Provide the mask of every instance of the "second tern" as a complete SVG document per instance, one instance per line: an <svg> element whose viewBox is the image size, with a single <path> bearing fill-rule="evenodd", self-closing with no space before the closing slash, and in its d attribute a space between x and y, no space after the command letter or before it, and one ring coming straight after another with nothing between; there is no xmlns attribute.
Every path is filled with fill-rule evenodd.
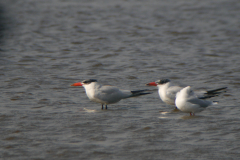
<svg viewBox="0 0 240 160"><path fill-rule="evenodd" d="M196 112L200 112L204 110L207 107L211 105L217 104L217 102L208 101L206 100L200 99L196 96L194 92L191 88L192 87L188 86L184 88L177 93L175 103L178 109L184 112L186 112L190 113L190 117L191 115L195 115Z"/></svg>
<svg viewBox="0 0 240 160"><path fill-rule="evenodd" d="M176 94L182 89L185 88L179 86L173 85L169 79L160 79L155 82L151 82L146 84L146 85L151 86L157 86L158 88L158 92L161 100L167 104L171 105L175 105ZM195 92L196 96L200 99L204 99L209 98L216 96L222 92L220 91L224 91L227 87L222 87L217 89L206 91L197 91Z"/></svg>

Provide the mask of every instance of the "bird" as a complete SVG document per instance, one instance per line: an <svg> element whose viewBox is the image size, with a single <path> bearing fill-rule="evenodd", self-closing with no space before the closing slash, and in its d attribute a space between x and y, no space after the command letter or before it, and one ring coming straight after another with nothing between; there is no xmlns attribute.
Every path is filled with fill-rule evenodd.
<svg viewBox="0 0 240 160"><path fill-rule="evenodd" d="M107 109L107 105L110 104L116 103L123 99L129 98L131 97L135 97L143 95L151 94L151 92L145 92L149 90L135 90L137 91L123 90L118 88L114 86L105 85L101 85L96 79L88 79L86 80L81 81L83 82L78 82L71 85L72 86L83 86L85 90L87 97L92 101L102 104L102 110L104 109L104 105L105 105L105 109Z"/></svg>
<svg viewBox="0 0 240 160"><path fill-rule="evenodd" d="M175 103L178 109L181 111L185 112L190 113L190 116L195 115L195 113L203 111L206 108L211 105L214 105L219 103L215 101L209 101L201 99L199 99L190 86L188 86L182 89L176 94L176 98Z"/></svg>
<svg viewBox="0 0 240 160"><path fill-rule="evenodd" d="M158 88L158 92L161 100L167 104L170 105L175 105L176 94L182 89L185 88L179 86L173 85L169 79L160 79L155 82L151 82L146 84L148 86L157 86ZM223 90L224 92L227 87L222 87L217 89L206 91L196 91L196 96L200 99L205 99L213 97L219 95Z"/></svg>

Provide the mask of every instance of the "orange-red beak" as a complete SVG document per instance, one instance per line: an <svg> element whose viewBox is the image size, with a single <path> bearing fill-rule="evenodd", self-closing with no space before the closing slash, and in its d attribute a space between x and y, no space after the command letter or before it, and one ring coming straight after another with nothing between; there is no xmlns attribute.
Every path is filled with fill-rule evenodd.
<svg viewBox="0 0 240 160"><path fill-rule="evenodd" d="M78 82L71 85L72 86L82 86L82 83L80 82Z"/></svg>
<svg viewBox="0 0 240 160"><path fill-rule="evenodd" d="M158 85L154 82L149 82L151 83L147 83L146 85L151 86L156 86Z"/></svg>

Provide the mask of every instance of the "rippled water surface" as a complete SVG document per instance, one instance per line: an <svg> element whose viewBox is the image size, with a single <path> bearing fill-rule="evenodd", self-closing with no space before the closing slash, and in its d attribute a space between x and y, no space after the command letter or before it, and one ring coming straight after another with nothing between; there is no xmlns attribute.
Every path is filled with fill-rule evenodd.
<svg viewBox="0 0 240 160"><path fill-rule="evenodd" d="M156 0L145 1L141 0L43 0L39 1L31 0L0 0L0 85L1 89L0 102L0 159L106 159L122 159L126 160L135 159L229 159L240 159L240 110L239 101L240 75L240 4L238 0L170 0L166 1ZM165 104L160 100L156 90L150 95L123 100L116 104L109 105L109 110L101 110L101 105L90 101L81 87L70 87L71 83L93 78L104 84L116 85L120 88L133 90L142 88L153 89L144 84L163 78L170 78L175 84L190 85L197 89L211 89L228 86L227 92L210 100L219 101L219 105L209 107L202 112L190 117L187 113L173 111L173 107Z"/></svg>

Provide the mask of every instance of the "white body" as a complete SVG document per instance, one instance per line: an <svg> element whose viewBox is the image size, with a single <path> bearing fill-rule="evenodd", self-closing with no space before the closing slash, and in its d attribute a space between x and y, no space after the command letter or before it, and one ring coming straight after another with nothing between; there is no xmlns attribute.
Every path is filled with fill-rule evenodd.
<svg viewBox="0 0 240 160"><path fill-rule="evenodd" d="M83 86L85 89L87 95L89 99L95 102L107 105L108 104L110 104L118 102L122 99L131 97L132 95L131 91L127 90L121 90L118 88L114 86L103 86L100 84L96 82L93 82L87 85L83 85Z"/></svg>
<svg viewBox="0 0 240 160"><path fill-rule="evenodd" d="M170 81L169 83L168 81L168 83L161 85L157 85L158 89L158 92L161 100L167 104L174 105L175 105L175 101L177 92L178 92L183 88L179 86L172 86Z"/></svg>
<svg viewBox="0 0 240 160"><path fill-rule="evenodd" d="M192 91L190 86L189 86L184 88L179 92L177 93L175 103L178 109L184 112L193 113L194 115L194 113L203 111L204 109L210 105L216 104L212 102L200 99L195 95L193 91Z"/></svg>
<svg viewBox="0 0 240 160"><path fill-rule="evenodd" d="M174 105L175 105L176 95L179 91L183 89L185 87L175 86L170 83L172 82L169 82L164 84L158 85L157 84L159 96L161 100L167 104ZM208 92L203 90L202 90L200 91L196 91L195 94L196 97L204 97L204 93L205 94Z"/></svg>

